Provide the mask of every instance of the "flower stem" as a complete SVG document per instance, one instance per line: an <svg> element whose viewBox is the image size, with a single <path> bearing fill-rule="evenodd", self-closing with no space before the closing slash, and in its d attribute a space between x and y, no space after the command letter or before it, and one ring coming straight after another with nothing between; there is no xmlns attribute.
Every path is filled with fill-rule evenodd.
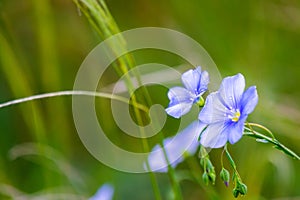
<svg viewBox="0 0 300 200"><path fill-rule="evenodd" d="M253 130L252 127L252 126L260 128L266 131L271 137L272 138L275 140L275 138L273 134L269 129L262 125L254 123L246 122L246 126L247 124L249 128Z"/></svg>
<svg viewBox="0 0 300 200"><path fill-rule="evenodd" d="M81 96L79 95L86 96L92 96L106 98L114 100L117 100L125 103L132 104L127 98L120 96L114 95L112 94L99 92L74 90L69 90L65 91L62 91L47 93L35 95L14 100L6 102L0 104L0 109L6 107L26 102L40 99L49 98L60 96L71 96L76 95ZM134 106L137 108L146 112L148 112L148 108L143 105L135 103Z"/></svg>
<svg viewBox="0 0 300 200"><path fill-rule="evenodd" d="M252 137L266 141L276 146L274 146L274 147L282 151L286 154L297 160L300 160L300 156L298 155L294 152L288 148L278 141L275 137L273 138L267 136L256 131L255 131L252 129L250 124L249 123L249 128L247 127L245 127L246 132L245 130L244 134L245 136L249 136Z"/></svg>
<svg viewBox="0 0 300 200"><path fill-rule="evenodd" d="M149 173L150 175L150 179L152 184L153 190L156 200L162 200L159 188L158 183L157 181L154 173L150 171ZM142 138L142 142L143 150L146 150L144 151L149 152L149 148L150 149L147 141L145 137L145 133L143 129L141 128L140 127L140 131ZM140 113L135 106L134 106L134 110L137 121L140 124L142 124L142 118ZM150 168L150 166L148 160L146 160L146 165L149 170ZM133 105L136 105L137 103L135 99L133 100L134 104Z"/></svg>
<svg viewBox="0 0 300 200"><path fill-rule="evenodd" d="M224 154L225 150L225 148L224 148L221 154L221 167L224 168L223 159Z"/></svg>
<svg viewBox="0 0 300 200"><path fill-rule="evenodd" d="M111 36L120 32L118 26L106 5L104 0L72 0L77 6L84 14L90 23L98 33L103 40ZM134 60L131 54L128 53L120 57L116 60L116 64L113 64L115 70L120 76L124 76L126 85L129 93L132 99L135 116L139 125L143 123L141 114L136 105L138 105L136 96L134 93L135 88L130 76L129 75L128 70L134 68ZM117 53L123 50L126 52L127 50L126 42L122 35L119 35L116 41L108 44L112 51L112 53L119 54ZM150 170L150 176L152 184L156 199L161 199L158 184L155 175ZM143 136L144 134L141 128L142 143L144 151L149 152L149 148L147 140ZM133 73L137 79L138 85L141 86L141 81L140 77L138 73ZM145 92L147 99L149 99L149 95L147 96L148 92ZM150 166L146 161L147 167ZM147 91L144 88L143 92Z"/></svg>
<svg viewBox="0 0 300 200"><path fill-rule="evenodd" d="M88 91L82 91L69 90L65 91L62 91L47 93L35 95L6 102L0 104L0 109L6 107L18 104L36 100L40 99L49 98L60 96L72 96L76 95L81 96L92 96L106 98L120 101L125 103L132 104L135 108L148 112L149 109L143 105L136 103L138 102L131 103L128 99L121 96L119 96L107 93ZM161 197L156 179L153 173L150 173L150 178L153 185L153 189L154 191L155 197L157 200L161 200Z"/></svg>
<svg viewBox="0 0 300 200"><path fill-rule="evenodd" d="M224 150L226 154L227 159L229 160L230 164L235 171L236 171L236 165L227 148L227 143L224 147Z"/></svg>
<svg viewBox="0 0 300 200"><path fill-rule="evenodd" d="M227 158L230 164L234 171L234 174L237 175L238 179L241 180L241 178L237 170L236 164L235 163L227 148L227 143L224 147L224 150Z"/></svg>
<svg viewBox="0 0 300 200"><path fill-rule="evenodd" d="M180 200L182 199L181 188L180 190L180 185L177 180L174 168L172 167L168 157L167 154L167 153L163 145L161 144L164 156L166 161L168 165L168 173L171 183L174 194L176 200Z"/></svg>

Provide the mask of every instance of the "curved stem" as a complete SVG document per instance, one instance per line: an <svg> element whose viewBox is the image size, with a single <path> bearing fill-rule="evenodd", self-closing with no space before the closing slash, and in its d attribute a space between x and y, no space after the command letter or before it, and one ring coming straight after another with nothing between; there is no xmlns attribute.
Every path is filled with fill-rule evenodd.
<svg viewBox="0 0 300 200"><path fill-rule="evenodd" d="M286 154L290 156L295 159L300 160L300 156L298 155L294 152L285 146L281 143L275 138L271 138L251 129L252 128L245 127L245 130L248 132L244 132L244 135L247 136L253 137L255 138L264 140L270 143L275 145L275 149L276 148L282 151Z"/></svg>
<svg viewBox="0 0 300 200"><path fill-rule="evenodd" d="M224 148L221 154L221 167L224 168L223 159L224 154L225 150L225 148Z"/></svg>
<svg viewBox="0 0 300 200"><path fill-rule="evenodd" d="M224 152L225 150L226 156L227 158L230 163L230 164L234 170L234 171L238 172L235 170L237 170L236 165L227 148L227 143L224 147Z"/></svg>
<svg viewBox="0 0 300 200"><path fill-rule="evenodd" d="M240 182L241 180L241 178L237 170L236 164L235 163L229 152L227 148L227 143L224 147L224 150L227 158L234 171L234 173L237 177Z"/></svg>
<svg viewBox="0 0 300 200"><path fill-rule="evenodd" d="M273 134L269 129L262 125L255 123L246 122L246 123L253 132L252 126L254 126L260 128L264 130L275 140L275 138Z"/></svg>
<svg viewBox="0 0 300 200"><path fill-rule="evenodd" d="M83 91L70 90L66 91L62 91L47 93L35 95L23 98L17 99L11 101L5 102L0 104L0 109L6 107L30 101L41 99L54 97L61 96L72 96L76 95L81 96L92 96L106 98L120 101L125 103L132 104L128 99L124 97L111 94L107 93L98 92L88 91ZM146 112L148 112L148 108L140 104L136 103L134 103L134 106L137 108Z"/></svg>

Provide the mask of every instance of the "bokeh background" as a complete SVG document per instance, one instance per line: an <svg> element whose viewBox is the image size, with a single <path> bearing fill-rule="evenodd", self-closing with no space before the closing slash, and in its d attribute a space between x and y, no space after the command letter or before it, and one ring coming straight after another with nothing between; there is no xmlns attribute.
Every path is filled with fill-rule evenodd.
<svg viewBox="0 0 300 200"><path fill-rule="evenodd" d="M107 4L120 29L124 30L146 26L156 26L170 28L183 32L198 41L209 53L217 65L223 77L241 72L245 75L248 86L257 85L260 99L259 104L249 120L269 127L283 143L300 154L300 88L300 2L296 0L199 1L195 0L182 1L176 0L159 1L155 0L108 0ZM115 188L114 199L154 199L149 174L130 174L117 171L103 165L91 156L80 141L73 122L71 97L59 97L26 103L11 107L0 109L0 199L10 199L7 195L18 194L35 196L47 193L68 193L84 198L92 196L103 183L111 183ZM85 18L78 10L72 1L58 0L0 0L0 102L35 94L63 90L72 89L74 80L81 63L86 56L101 40ZM300 199L300 168L299 161L295 161L266 144L257 143L252 138L243 138L240 142L230 148L244 182L248 185L248 194L242 199ZM218 178L215 186L206 186L190 178L184 178L181 182L184 199L232 199L232 185L227 189ZM122 136L111 120L108 100L98 100L98 112L105 113L98 118L110 133L110 137L115 143L128 150L140 151L141 141ZM182 64L182 60L164 52L150 51L135 52L136 63L160 62L173 66ZM179 165L177 170L179 174L191 173L200 177L202 172L198 164L191 170L187 162L198 160L196 155ZM165 200L170 196L170 182L166 174L156 174L160 188ZM166 89L153 87L149 89L151 95L155 101L167 107ZM112 83L119 78L112 68L107 71L102 83L104 85ZM220 150L213 150L211 156L217 171L220 170ZM169 118L168 127L177 127L179 121ZM169 129L165 136L176 134ZM150 142L150 146L154 145L155 141Z"/></svg>

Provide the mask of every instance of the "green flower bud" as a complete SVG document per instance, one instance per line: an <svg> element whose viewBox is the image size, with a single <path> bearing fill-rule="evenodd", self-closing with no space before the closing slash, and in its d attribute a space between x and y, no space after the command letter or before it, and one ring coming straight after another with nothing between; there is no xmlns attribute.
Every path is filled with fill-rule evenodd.
<svg viewBox="0 0 300 200"><path fill-rule="evenodd" d="M205 184L208 185L209 179L209 177L207 173L205 171L202 176L202 178Z"/></svg>
<svg viewBox="0 0 300 200"><path fill-rule="evenodd" d="M244 183L241 183L238 185L239 191L242 195L245 195L247 192L247 187Z"/></svg>
<svg viewBox="0 0 300 200"><path fill-rule="evenodd" d="M221 180L223 181L226 186L227 187L228 187L230 179L230 175L229 171L224 168L223 167L220 173Z"/></svg>
<svg viewBox="0 0 300 200"><path fill-rule="evenodd" d="M203 168L204 166L204 159L206 158L201 158L200 160L200 164Z"/></svg>
<svg viewBox="0 0 300 200"><path fill-rule="evenodd" d="M234 188L233 191L233 196L236 198L239 196L240 192L237 188Z"/></svg>
<svg viewBox="0 0 300 200"><path fill-rule="evenodd" d="M213 185L214 183L215 185L216 174L215 176L215 171L212 172L211 171L208 175L209 179Z"/></svg>
<svg viewBox="0 0 300 200"><path fill-rule="evenodd" d="M213 171L214 169L214 168L209 158L207 158L206 161L206 167L208 171Z"/></svg>

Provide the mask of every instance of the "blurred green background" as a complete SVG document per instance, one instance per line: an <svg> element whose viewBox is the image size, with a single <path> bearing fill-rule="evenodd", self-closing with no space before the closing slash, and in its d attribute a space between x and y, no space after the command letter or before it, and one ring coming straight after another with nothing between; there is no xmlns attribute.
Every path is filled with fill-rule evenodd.
<svg viewBox="0 0 300 200"><path fill-rule="evenodd" d="M170 28L183 32L198 41L209 53L217 65L223 77L241 72L245 75L248 85L257 85L260 99L259 104L249 120L269 127L282 142L300 154L300 92L299 88L300 82L300 2L296 0L213 1L145 0L110 0L106 2L121 31L146 26L156 26ZM115 186L115 199L154 199L149 176L145 174L129 174L117 171L103 165L91 156L80 141L75 128L72 117L71 97L60 97L37 101L0 109L0 194L0 199L7 199L7 193L16 195L20 192L33 195L55 192L74 194L84 198L93 195L100 185L108 181ZM72 89L74 80L81 63L86 56L101 40L83 15L81 15L72 1L58 0L0 0L0 102L30 95L47 92ZM248 193L243 199L300 199L300 168L299 161L295 161L267 145L256 143L252 138L244 138L230 149L244 181L248 186ZM181 183L184 199L232 199L232 185L227 189L218 178L215 186L204 186L192 180L183 180ZM147 51L134 55L137 63L160 62L173 66L183 64L166 53L152 52L150 57ZM121 140L117 138L118 130L113 123L104 123L111 132L111 137L124 148L139 150L140 140ZM156 174L164 200L169 196L170 183L166 174ZM154 99L167 107L166 89L154 88L152 93L161 92L160 97ZM103 84L110 84L119 78L112 69L107 71ZM220 170L219 157L221 150L213 150L211 155L218 171ZM190 171L201 176L202 171L190 170L186 161L178 166L178 171ZM107 108L109 101L100 99L99 104L100 112L110 112ZM177 126L178 121L169 118L170 126ZM212 198L214 192L220 197ZM36 147L36 143L43 144Z"/></svg>

